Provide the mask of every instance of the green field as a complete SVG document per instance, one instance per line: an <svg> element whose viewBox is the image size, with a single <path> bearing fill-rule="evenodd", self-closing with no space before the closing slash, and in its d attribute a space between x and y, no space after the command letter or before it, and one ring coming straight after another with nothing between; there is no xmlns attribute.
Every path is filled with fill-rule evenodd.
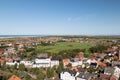
<svg viewBox="0 0 120 80"><path fill-rule="evenodd" d="M36 47L36 52L41 53L39 52L44 52L57 53L61 51L67 50L80 49L86 49L87 50L91 47L95 45L93 44L80 43L76 42L58 42L53 45L43 46L40 45Z"/></svg>

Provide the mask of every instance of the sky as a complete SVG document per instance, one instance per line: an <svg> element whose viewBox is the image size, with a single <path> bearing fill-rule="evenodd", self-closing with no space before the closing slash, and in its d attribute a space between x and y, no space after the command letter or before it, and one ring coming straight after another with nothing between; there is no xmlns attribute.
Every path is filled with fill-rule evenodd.
<svg viewBox="0 0 120 80"><path fill-rule="evenodd" d="M50 35L120 35L120 0L0 0L0 35L43 35L41 34Z"/></svg>

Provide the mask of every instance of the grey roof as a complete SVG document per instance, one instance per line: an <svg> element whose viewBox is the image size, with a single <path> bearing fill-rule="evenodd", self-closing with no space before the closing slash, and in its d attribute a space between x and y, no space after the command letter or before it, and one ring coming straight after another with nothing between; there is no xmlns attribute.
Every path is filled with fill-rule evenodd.
<svg viewBox="0 0 120 80"><path fill-rule="evenodd" d="M77 69L81 72L85 72L87 70L85 69L81 67L80 67Z"/></svg>
<svg viewBox="0 0 120 80"><path fill-rule="evenodd" d="M43 54L39 54L38 53L37 58L47 58L48 56L48 54L46 53L41 53Z"/></svg>
<svg viewBox="0 0 120 80"><path fill-rule="evenodd" d="M112 65L120 65L120 62L118 61L112 61Z"/></svg>
<svg viewBox="0 0 120 80"><path fill-rule="evenodd" d="M55 61L53 60L60 60L57 58L52 58L51 60Z"/></svg>
<svg viewBox="0 0 120 80"><path fill-rule="evenodd" d="M111 67L106 67L104 71L104 73L108 73L113 74L115 69Z"/></svg>
<svg viewBox="0 0 120 80"><path fill-rule="evenodd" d="M81 73L77 76L78 78L87 79L87 80L92 76L94 76L94 74L88 73Z"/></svg>
<svg viewBox="0 0 120 80"><path fill-rule="evenodd" d="M100 76L98 80L103 80L101 79L110 80L110 75L102 74L100 74Z"/></svg>
<svg viewBox="0 0 120 80"><path fill-rule="evenodd" d="M77 72L72 70L67 69L63 69L62 71L63 73L66 72L70 73L71 75L75 76Z"/></svg>
<svg viewBox="0 0 120 80"><path fill-rule="evenodd" d="M77 69L81 72L85 72L87 70L85 69L81 67L80 67Z"/></svg>
<svg viewBox="0 0 120 80"><path fill-rule="evenodd" d="M79 61L79 58L71 58L70 61L73 62Z"/></svg>
<svg viewBox="0 0 120 80"><path fill-rule="evenodd" d="M83 62L87 62L88 59L87 58L83 60Z"/></svg>

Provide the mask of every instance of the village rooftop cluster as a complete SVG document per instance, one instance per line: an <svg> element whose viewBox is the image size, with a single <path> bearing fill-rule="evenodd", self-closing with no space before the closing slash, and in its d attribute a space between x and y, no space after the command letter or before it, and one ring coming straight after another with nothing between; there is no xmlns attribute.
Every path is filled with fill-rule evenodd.
<svg viewBox="0 0 120 80"><path fill-rule="evenodd" d="M26 48L35 48L33 47L41 44L41 42L43 42L48 43L46 42L54 43L61 40L67 42L71 42L75 41L91 43L91 40L87 39L86 40L85 42L83 38L81 38L78 40L74 38L75 39L66 39L59 37L50 37L46 39L47 38L38 38L32 37L34 38L11 39L1 39L0 46L0 63L2 66L5 62L5 65L12 66L16 66L17 68L21 67L19 65L23 63L26 69L33 68L42 68L55 67L57 70L62 64L62 67L61 72L57 75L59 75L57 79L55 75L51 78L46 78L43 80L120 80L120 45L116 44L118 45L109 46L106 50L101 53L95 52L90 57L86 57L84 56L85 52L80 52L76 53L75 57L68 58L60 60L59 59L52 56L49 56L49 53L40 53L36 55L34 59L23 59L19 56L16 55L23 54ZM15 74L10 76L8 80L23 80L20 76L16 76ZM37 78L32 76L35 76L31 74L26 72L27 74L31 76L31 78L35 79ZM0 71L0 75L3 73L1 69ZM115 42L114 40L113 42Z"/></svg>

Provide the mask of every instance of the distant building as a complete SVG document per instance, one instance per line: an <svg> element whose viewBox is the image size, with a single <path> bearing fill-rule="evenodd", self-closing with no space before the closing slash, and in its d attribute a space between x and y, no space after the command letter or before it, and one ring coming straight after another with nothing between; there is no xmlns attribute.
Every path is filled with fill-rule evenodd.
<svg viewBox="0 0 120 80"><path fill-rule="evenodd" d="M48 54L46 53L41 53L37 55L37 58L48 58Z"/></svg>
<svg viewBox="0 0 120 80"><path fill-rule="evenodd" d="M118 55L120 61L120 49Z"/></svg>

